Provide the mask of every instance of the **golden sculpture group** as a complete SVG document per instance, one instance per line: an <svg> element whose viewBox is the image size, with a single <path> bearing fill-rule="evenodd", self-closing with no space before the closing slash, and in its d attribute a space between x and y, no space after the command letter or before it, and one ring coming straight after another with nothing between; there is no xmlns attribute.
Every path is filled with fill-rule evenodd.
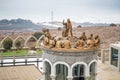
<svg viewBox="0 0 120 80"><path fill-rule="evenodd" d="M67 20L66 24L63 19L63 24L62 37L60 37L56 39L56 37L52 37L49 32L49 29L47 29L43 31L45 36L44 39L43 43L43 47L51 49L60 50L58 49L63 50L71 50L69 49L74 50L83 50L90 49L94 49L98 48L100 44L100 40L98 35L94 36L93 34L90 34L90 38L89 36L88 39L86 35L84 31L81 36L78 38L73 36L72 29L72 25L70 19L67 19Z"/></svg>

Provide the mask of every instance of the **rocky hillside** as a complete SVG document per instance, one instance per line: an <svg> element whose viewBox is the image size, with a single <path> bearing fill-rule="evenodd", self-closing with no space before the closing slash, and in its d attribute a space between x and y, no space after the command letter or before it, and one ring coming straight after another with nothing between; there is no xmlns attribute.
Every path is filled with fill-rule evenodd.
<svg viewBox="0 0 120 80"><path fill-rule="evenodd" d="M17 19L10 19L12 20L4 19L0 20L0 30L37 30L42 29L43 26L39 24L40 25L35 24L30 20L28 20L19 18Z"/></svg>

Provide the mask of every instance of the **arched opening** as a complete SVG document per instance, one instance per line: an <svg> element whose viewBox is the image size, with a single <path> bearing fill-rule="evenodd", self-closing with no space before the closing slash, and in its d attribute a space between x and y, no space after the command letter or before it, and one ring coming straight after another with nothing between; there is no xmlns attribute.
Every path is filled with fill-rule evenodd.
<svg viewBox="0 0 120 80"><path fill-rule="evenodd" d="M23 37L17 37L14 42L13 45L15 47L18 49L25 47L24 46L25 41Z"/></svg>
<svg viewBox="0 0 120 80"><path fill-rule="evenodd" d="M82 64L78 64L74 66L72 70L74 70L72 72L73 80L85 80L84 76L85 78L85 66Z"/></svg>
<svg viewBox="0 0 120 80"><path fill-rule="evenodd" d="M30 36L26 39L25 43L25 47L29 47L27 48L34 50L36 46L37 39L33 36Z"/></svg>
<svg viewBox="0 0 120 80"><path fill-rule="evenodd" d="M68 67L66 65L62 64L57 64L56 67L56 80L67 80L68 72Z"/></svg>
<svg viewBox="0 0 120 80"><path fill-rule="evenodd" d="M51 74L51 67L49 63L50 62L46 62L45 60L45 80L52 80L50 76Z"/></svg>
<svg viewBox="0 0 120 80"><path fill-rule="evenodd" d="M92 62L94 63L91 63L89 72L91 80L95 80L96 78L96 62Z"/></svg>
<svg viewBox="0 0 120 80"><path fill-rule="evenodd" d="M12 48L13 40L12 38L7 36L8 37L6 37L2 40L0 44L1 44L1 48L6 49L11 49Z"/></svg>
<svg viewBox="0 0 120 80"><path fill-rule="evenodd" d="M6 39L12 40L13 43L13 39L11 37L7 36L1 40L0 44L0 48L3 48L3 44Z"/></svg>
<svg viewBox="0 0 120 80"><path fill-rule="evenodd" d="M38 39L37 44L38 47L43 46L43 41L45 36L43 35Z"/></svg>

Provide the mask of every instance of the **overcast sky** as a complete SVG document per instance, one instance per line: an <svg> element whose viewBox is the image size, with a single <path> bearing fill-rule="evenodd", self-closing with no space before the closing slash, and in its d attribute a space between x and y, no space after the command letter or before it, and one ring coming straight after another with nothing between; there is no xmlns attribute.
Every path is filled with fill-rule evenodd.
<svg viewBox="0 0 120 80"><path fill-rule="evenodd" d="M29 19L33 21L34 22L38 22L51 21L51 11L53 11L53 20L56 21L62 21L64 19L69 18L72 20L70 21L81 22L92 22L96 23L101 22L106 23L104 22L109 23L113 22L116 23L120 23L120 0L0 0L0 19L10 19L15 18L13 19L20 18Z"/></svg>

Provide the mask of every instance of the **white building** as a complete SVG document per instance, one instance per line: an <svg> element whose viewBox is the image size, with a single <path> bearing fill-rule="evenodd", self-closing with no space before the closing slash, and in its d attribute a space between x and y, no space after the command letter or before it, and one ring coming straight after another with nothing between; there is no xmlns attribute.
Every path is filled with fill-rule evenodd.
<svg viewBox="0 0 120 80"><path fill-rule="evenodd" d="M109 62L111 66L115 68L120 72L120 42L113 44L110 45L110 53L109 58L110 58Z"/></svg>
<svg viewBox="0 0 120 80"><path fill-rule="evenodd" d="M43 76L42 80L97 80L97 50L87 50L75 51L71 51L73 50L67 51L55 50L43 48L42 51L43 49L43 65L44 63L43 70Z"/></svg>

